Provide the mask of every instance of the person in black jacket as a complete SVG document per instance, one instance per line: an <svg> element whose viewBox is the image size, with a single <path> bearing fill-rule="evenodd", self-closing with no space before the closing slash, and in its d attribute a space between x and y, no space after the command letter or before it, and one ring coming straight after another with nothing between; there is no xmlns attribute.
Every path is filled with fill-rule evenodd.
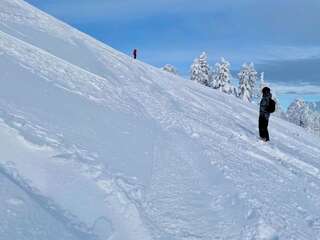
<svg viewBox="0 0 320 240"><path fill-rule="evenodd" d="M133 58L136 59L137 59L137 49L134 49L133 52Z"/></svg>
<svg viewBox="0 0 320 240"><path fill-rule="evenodd" d="M265 86L262 90L263 95L260 103L260 107L259 126L259 132L261 140L266 141L266 142L270 140L269 137L268 127L270 114L269 107L272 98L272 94L271 93L270 88L266 87Z"/></svg>

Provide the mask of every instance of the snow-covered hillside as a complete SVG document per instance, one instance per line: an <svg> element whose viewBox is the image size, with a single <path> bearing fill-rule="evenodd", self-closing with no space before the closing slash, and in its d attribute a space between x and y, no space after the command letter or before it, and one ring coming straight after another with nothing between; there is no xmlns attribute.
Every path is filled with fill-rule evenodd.
<svg viewBox="0 0 320 240"><path fill-rule="evenodd" d="M46 239L81 240L143 240L290 239L303 240L320 239L320 143L318 138L307 133L301 128L273 117L270 124L271 144L263 144L257 140L257 108L235 98L204 87L130 58L43 13L20 0L0 0L0 155L0 240L42 240Z"/></svg>

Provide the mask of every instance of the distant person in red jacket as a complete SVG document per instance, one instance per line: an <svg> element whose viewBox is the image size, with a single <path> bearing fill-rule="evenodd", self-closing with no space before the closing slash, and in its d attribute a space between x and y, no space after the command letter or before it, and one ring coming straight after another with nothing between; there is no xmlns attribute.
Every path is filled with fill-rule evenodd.
<svg viewBox="0 0 320 240"><path fill-rule="evenodd" d="M134 49L133 52L133 58L136 59L137 59L137 49Z"/></svg>

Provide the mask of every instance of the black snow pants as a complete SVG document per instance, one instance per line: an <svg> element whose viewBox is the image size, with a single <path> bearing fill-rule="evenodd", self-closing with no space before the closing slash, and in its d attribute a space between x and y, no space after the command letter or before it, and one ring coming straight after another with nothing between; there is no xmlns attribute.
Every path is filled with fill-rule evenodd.
<svg viewBox="0 0 320 240"><path fill-rule="evenodd" d="M261 138L266 140L267 141L271 140L269 138L268 126L269 120L269 118L268 120L265 116L261 115L259 117L259 133Z"/></svg>

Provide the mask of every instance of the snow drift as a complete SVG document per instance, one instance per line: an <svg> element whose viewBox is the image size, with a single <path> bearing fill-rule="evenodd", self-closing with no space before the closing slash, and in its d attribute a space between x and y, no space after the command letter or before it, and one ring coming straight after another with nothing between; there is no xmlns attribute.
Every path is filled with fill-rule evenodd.
<svg viewBox="0 0 320 240"><path fill-rule="evenodd" d="M320 239L320 162L320 140L296 126L273 117L270 124L271 144L262 144L257 139L257 108L233 97L217 92L130 58L34 8L21 0L1 0L0 5L0 66L1 70L0 105L0 239L38 240L51 239L147 240L151 239L168 240L255 239Z"/></svg>

